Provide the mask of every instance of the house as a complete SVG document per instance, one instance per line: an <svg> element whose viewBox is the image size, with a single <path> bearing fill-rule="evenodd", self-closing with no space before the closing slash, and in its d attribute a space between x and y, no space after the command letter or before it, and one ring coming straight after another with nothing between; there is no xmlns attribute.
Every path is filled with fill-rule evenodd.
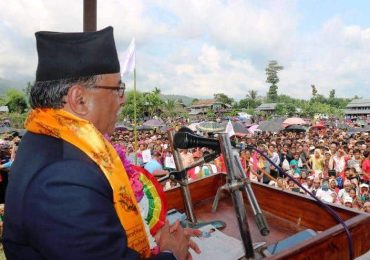
<svg viewBox="0 0 370 260"><path fill-rule="evenodd" d="M270 115L271 115L272 113L273 115L276 110L277 103L264 103L262 104L255 109L257 113L258 112L263 112Z"/></svg>
<svg viewBox="0 0 370 260"><path fill-rule="evenodd" d="M369 122L370 120L370 99L355 99L350 102L346 107L344 111L345 117L345 119L354 121L358 121Z"/></svg>
<svg viewBox="0 0 370 260"><path fill-rule="evenodd" d="M9 113L9 109L8 106L0 106L0 114L4 114Z"/></svg>
<svg viewBox="0 0 370 260"><path fill-rule="evenodd" d="M231 106L227 104L224 104L215 100L216 99L202 99L204 100L199 100L189 107L189 116L194 116L207 114L206 113L211 110L216 113L222 113L227 112L231 110Z"/></svg>

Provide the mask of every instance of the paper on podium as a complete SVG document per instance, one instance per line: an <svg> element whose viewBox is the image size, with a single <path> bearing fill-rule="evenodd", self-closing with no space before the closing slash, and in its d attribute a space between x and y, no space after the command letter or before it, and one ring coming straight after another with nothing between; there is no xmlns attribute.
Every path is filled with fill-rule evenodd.
<svg viewBox="0 0 370 260"><path fill-rule="evenodd" d="M191 253L194 260L210 260L208 259L216 260L220 259L225 260L235 260L240 258L244 256L244 249L243 245L241 241L237 239L227 235L218 230L212 225L207 225L198 229L210 236L208 237L193 237L192 239L200 248L202 252L200 254L196 254L192 249Z"/></svg>

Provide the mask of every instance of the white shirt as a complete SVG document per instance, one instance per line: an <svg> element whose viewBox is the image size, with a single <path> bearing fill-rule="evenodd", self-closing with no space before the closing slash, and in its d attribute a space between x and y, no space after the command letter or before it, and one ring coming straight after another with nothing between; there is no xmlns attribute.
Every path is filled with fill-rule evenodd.
<svg viewBox="0 0 370 260"><path fill-rule="evenodd" d="M325 202L329 202L332 203L333 201L332 193L334 192L329 189L327 190L326 191L320 188L316 193L316 197L320 199Z"/></svg>
<svg viewBox="0 0 370 260"><path fill-rule="evenodd" d="M347 198L345 197L350 197L349 192L347 192L344 188L342 189L338 192L338 198L343 199Z"/></svg>

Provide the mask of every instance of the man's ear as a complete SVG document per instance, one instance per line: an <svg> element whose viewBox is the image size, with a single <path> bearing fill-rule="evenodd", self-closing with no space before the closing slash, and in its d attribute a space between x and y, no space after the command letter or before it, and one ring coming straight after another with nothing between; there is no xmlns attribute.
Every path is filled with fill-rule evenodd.
<svg viewBox="0 0 370 260"><path fill-rule="evenodd" d="M77 115L78 115L82 116L87 115L88 111L87 101L88 95L86 87L79 85L73 85L68 91L66 98L66 105L69 110Z"/></svg>

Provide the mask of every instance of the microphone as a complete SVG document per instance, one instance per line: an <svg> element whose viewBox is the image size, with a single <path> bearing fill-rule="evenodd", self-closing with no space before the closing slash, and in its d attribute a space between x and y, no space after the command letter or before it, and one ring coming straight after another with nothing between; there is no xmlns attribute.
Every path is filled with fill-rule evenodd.
<svg viewBox="0 0 370 260"><path fill-rule="evenodd" d="M188 132L177 132L174 136L174 146L175 148L186 149L196 147L205 147L210 148L210 149L219 151L220 150L220 146L219 141L214 139L202 137Z"/></svg>

